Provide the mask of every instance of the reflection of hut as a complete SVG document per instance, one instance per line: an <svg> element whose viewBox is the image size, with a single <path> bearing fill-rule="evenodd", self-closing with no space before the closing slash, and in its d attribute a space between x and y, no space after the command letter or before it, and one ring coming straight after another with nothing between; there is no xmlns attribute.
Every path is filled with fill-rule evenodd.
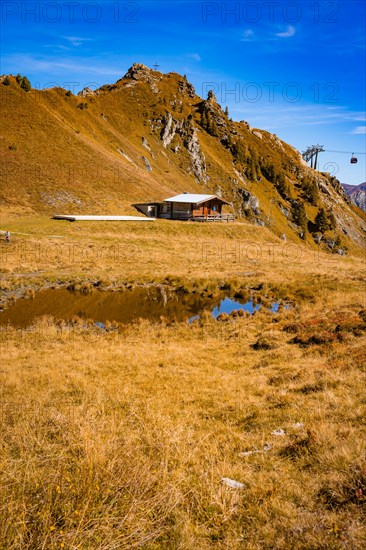
<svg viewBox="0 0 366 550"><path fill-rule="evenodd" d="M234 221L234 216L231 214L222 214L222 206L229 204L224 200L215 195L197 194L185 193L166 199L162 202L157 202L134 204L133 206L148 217L152 217L179 220L208 221Z"/></svg>

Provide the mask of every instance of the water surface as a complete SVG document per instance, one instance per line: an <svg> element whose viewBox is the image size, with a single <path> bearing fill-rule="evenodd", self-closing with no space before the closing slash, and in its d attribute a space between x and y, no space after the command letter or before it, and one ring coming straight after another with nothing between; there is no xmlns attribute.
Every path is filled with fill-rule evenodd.
<svg viewBox="0 0 366 550"><path fill-rule="evenodd" d="M0 313L0 325L5 325L9 323L13 326L23 328L29 326L38 318L47 314L58 320L70 321L75 316L93 322L102 329L107 321L128 324L139 319L147 319L151 321L159 321L163 319L179 322L192 321L199 318L203 311L210 312L215 319L220 313L230 313L235 310L242 309L252 314L260 309L260 305L246 299L234 299L222 294L214 297L195 293L187 293L171 290L161 287L151 287L145 288L139 287L132 290L117 292L95 290L89 293L68 290L64 288L43 290L36 293L34 298L20 298L11 307ZM279 304L275 302L270 309L274 312L278 310Z"/></svg>

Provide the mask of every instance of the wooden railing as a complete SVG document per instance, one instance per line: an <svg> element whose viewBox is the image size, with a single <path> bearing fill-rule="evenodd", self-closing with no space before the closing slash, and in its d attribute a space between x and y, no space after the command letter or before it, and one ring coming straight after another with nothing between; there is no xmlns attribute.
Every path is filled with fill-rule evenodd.
<svg viewBox="0 0 366 550"><path fill-rule="evenodd" d="M194 216L190 213L181 213L175 212L171 219L176 220L194 221L201 222L234 222L236 217L232 214L201 215ZM166 217L170 219L170 214ZM159 216L162 217L164 216Z"/></svg>
<svg viewBox="0 0 366 550"><path fill-rule="evenodd" d="M191 221L206 222L234 222L235 218L233 214L222 214L218 215L213 215L199 216L195 216L190 218Z"/></svg>

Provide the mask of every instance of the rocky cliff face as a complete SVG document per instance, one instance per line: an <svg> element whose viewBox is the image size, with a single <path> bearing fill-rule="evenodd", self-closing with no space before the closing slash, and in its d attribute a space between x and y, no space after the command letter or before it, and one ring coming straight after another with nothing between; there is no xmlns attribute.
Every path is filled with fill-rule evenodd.
<svg viewBox="0 0 366 550"><path fill-rule="evenodd" d="M187 119L174 120L170 112L167 112L162 121L155 121L158 125L162 125L161 134L161 138L164 148L167 148L173 141L176 137L175 144L173 149L175 153L178 153L183 145L190 157L192 171L198 183L206 184L208 180L206 172L205 157L201 150L199 141L197 135L197 131L192 122L192 116Z"/></svg>

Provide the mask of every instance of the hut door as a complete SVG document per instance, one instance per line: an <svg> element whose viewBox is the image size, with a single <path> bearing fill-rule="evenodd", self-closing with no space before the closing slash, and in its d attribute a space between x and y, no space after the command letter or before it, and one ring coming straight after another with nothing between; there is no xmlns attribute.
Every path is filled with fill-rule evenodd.
<svg viewBox="0 0 366 550"><path fill-rule="evenodd" d="M156 213L157 207L155 206L149 205L148 208L148 216L150 217L154 217L154 218L156 217Z"/></svg>

